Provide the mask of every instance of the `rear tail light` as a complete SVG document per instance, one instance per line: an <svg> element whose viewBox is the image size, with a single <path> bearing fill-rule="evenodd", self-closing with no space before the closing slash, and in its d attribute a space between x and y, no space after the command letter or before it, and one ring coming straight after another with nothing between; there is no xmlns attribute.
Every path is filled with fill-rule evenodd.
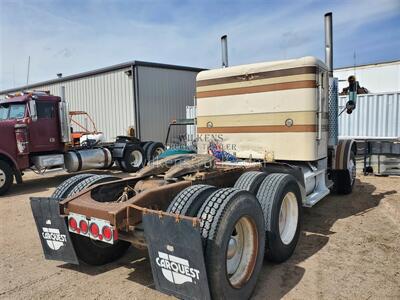
<svg viewBox="0 0 400 300"><path fill-rule="evenodd" d="M88 224L86 220L81 220L79 223L79 227L81 232L85 234L88 232Z"/></svg>
<svg viewBox="0 0 400 300"><path fill-rule="evenodd" d="M99 228L97 224L95 223L91 223L90 226L90 232L93 237L98 237L99 235Z"/></svg>
<svg viewBox="0 0 400 300"><path fill-rule="evenodd" d="M76 231L78 229L77 222L75 219L76 218L70 217L68 223L69 221L69 227L74 231Z"/></svg>
<svg viewBox="0 0 400 300"><path fill-rule="evenodd" d="M118 240L118 233L117 229L112 226L108 221L96 218L93 217L89 219L84 215L79 214L70 212L68 216L68 223L69 231L92 239L102 241L106 243L113 244Z"/></svg>
<svg viewBox="0 0 400 300"><path fill-rule="evenodd" d="M103 238L106 240L111 240L112 236L112 229L108 226L104 226L102 229Z"/></svg>

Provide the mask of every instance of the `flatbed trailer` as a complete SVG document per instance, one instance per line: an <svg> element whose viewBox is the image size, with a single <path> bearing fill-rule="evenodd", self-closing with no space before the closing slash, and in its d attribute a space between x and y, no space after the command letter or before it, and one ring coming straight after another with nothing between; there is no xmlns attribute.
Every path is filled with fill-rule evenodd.
<svg viewBox="0 0 400 300"><path fill-rule="evenodd" d="M254 290L264 258L274 262L282 262L290 258L295 250L300 235L303 207L311 207L328 195L332 190L344 194L351 193L355 180L355 145L353 140L337 140L337 81L332 76L332 34L331 13L325 16L326 40L326 64L312 57L284 61L253 64L200 72L197 78L197 131L200 136L197 154L177 154L153 161L130 178L90 185L91 177L72 177L58 187L51 197L31 198L32 210L46 258L77 264L81 261L93 265L99 265L114 261L125 253L131 245L148 250L154 281L158 290L185 299L248 299ZM232 161L218 161L210 152L210 143L236 153L228 153ZM348 114L354 107L354 102L348 107Z"/></svg>

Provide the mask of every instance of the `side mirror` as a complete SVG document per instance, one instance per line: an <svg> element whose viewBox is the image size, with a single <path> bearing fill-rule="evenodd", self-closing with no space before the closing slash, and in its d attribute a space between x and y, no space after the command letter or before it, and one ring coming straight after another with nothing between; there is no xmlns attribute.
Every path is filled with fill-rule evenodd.
<svg viewBox="0 0 400 300"><path fill-rule="evenodd" d="M346 104L346 109L348 114L351 114L354 109L356 108L357 94L355 91L349 91L349 100Z"/></svg>
<svg viewBox="0 0 400 300"><path fill-rule="evenodd" d="M33 122L36 122L37 120L37 113L36 104L35 100L30 100L28 104L29 106L30 116Z"/></svg>
<svg viewBox="0 0 400 300"><path fill-rule="evenodd" d="M349 100L346 104L346 106L347 114L351 114L355 108L356 106L354 101Z"/></svg>

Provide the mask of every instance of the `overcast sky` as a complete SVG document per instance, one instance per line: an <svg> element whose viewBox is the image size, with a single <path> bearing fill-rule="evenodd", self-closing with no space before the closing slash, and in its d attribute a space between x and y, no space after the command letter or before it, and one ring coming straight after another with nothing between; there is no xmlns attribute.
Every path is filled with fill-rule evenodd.
<svg viewBox="0 0 400 300"><path fill-rule="evenodd" d="M61 73L65 76L132 60L138 60L210 68L220 67L220 35L228 34L230 65L313 55L324 59L323 14L329 11L333 11L334 29L334 67L353 65L355 50L357 64L361 64L400 59L400 0L318 1L307 0L287 1L259 1L253 0L209 1L205 0L181 1L119 1L81 0L49 1L0 0L0 31L1 37L0 90L24 85L26 81L28 55L31 59L29 83L56 78L56 73Z"/></svg>

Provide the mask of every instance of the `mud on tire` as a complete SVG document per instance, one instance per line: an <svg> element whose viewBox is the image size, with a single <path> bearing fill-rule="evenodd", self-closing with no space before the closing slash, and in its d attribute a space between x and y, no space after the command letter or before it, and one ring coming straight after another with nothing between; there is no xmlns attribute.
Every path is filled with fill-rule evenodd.
<svg viewBox="0 0 400 300"><path fill-rule="evenodd" d="M265 244L264 222L261 207L254 195L247 191L229 188L218 190L211 194L202 206L197 216L201 220L200 229L204 244L205 261L212 299L248 299L254 290L259 272L262 266Z"/></svg>

